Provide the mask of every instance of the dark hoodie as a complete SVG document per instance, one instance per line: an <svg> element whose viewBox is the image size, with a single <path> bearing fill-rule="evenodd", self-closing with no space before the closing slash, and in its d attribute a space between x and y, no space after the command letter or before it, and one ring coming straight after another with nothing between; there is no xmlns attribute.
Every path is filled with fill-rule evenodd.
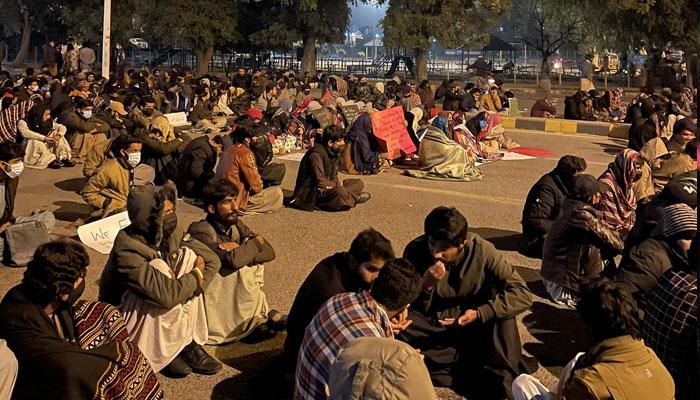
<svg viewBox="0 0 700 400"><path fill-rule="evenodd" d="M628 147L633 150L640 151L644 144L657 136L656 127L654 122L651 118L655 111L654 102L650 99L645 99L640 102L641 117L634 120L632 122L628 132Z"/></svg>
<svg viewBox="0 0 700 400"><path fill-rule="evenodd" d="M145 300L169 310L178 304L183 304L194 296L203 292L221 267L220 259L205 245L187 235L183 239L183 233L176 229L164 242L163 235L163 219L162 212L166 200L170 200L175 205L177 201L177 194L174 185L168 184L164 186L145 186L132 188L128 198L127 209L131 225L119 232L100 280L99 300L118 306L121 302L122 295L128 290ZM153 260L159 258L167 262L172 267L177 258L177 253L181 246L190 248L199 256L203 257L205 262L204 279L200 286L195 272L188 273L178 279L173 279L161 273L148 263Z"/></svg>

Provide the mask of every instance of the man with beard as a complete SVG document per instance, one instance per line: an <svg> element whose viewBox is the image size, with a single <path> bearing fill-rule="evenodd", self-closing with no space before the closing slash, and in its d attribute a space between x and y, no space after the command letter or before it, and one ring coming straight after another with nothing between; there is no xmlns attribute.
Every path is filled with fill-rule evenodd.
<svg viewBox="0 0 700 400"><path fill-rule="evenodd" d="M394 259L394 253L390 241L377 231L370 228L360 233L352 242L349 252L339 252L321 261L306 278L296 295L288 319L287 335L284 345L284 355L287 371L294 373L299 352L306 328L312 320L321 306L330 298L341 293L368 290L387 260Z"/></svg>
<svg viewBox="0 0 700 400"><path fill-rule="evenodd" d="M262 290L264 282L264 263L275 259L275 252L271 245L261 236L253 232L239 219L236 198L238 194L238 187L224 179L207 184L202 193L207 214L206 218L190 225L188 232L191 236L208 246L221 259L222 269L214 278L204 296L209 336L209 344L224 344L242 339L252 334L258 338L271 338L276 334L275 330L284 328L284 319L279 312L269 309L265 293Z"/></svg>
<svg viewBox="0 0 700 400"><path fill-rule="evenodd" d="M537 181L528 194L522 215L522 234L519 247L519 252L527 257L541 258L545 237L558 217L563 204L566 199L572 197L574 176L583 173L587 166L584 159L573 155L564 155L559 161L556 168L543 176Z"/></svg>
<svg viewBox="0 0 700 400"><path fill-rule="evenodd" d="M410 261L423 277L423 292L411 305L407 319L414 321L399 335L400 339L422 351L434 385L452 387L469 398L490 399L512 398L511 385L513 379L526 370L522 357L522 347L515 317L531 307L532 295L522 278L493 246L476 234L468 232L467 219L455 208L437 207L426 217L423 235L410 242L404 252L404 258Z"/></svg>
<svg viewBox="0 0 700 400"><path fill-rule="evenodd" d="M140 99L138 107L133 108L129 115L129 119L133 121L135 128L142 128L147 129L156 117L163 116L161 112L155 109L155 100L151 96L147 96Z"/></svg>
<svg viewBox="0 0 700 400"><path fill-rule="evenodd" d="M323 133L321 142L314 145L305 155L301 161L293 196L290 202L291 207L307 211L312 211L316 208L327 211L343 211L353 208L356 204L368 201L371 197L369 193L363 192L364 184L360 179L345 179L341 185L338 179L338 170L337 159L345 145L343 128L333 125L326 128Z"/></svg>
<svg viewBox="0 0 700 400"><path fill-rule="evenodd" d="M220 259L205 245L178 230L175 209L177 194L173 183L162 186L145 186L132 188L128 198L127 209L131 224L118 233L99 282L99 300L118 307L124 317L131 341L140 347L156 372L162 371L170 377L183 377L193 372L210 375L222 369L223 365L206 353L201 346L208 341L203 295L221 267Z"/></svg>
<svg viewBox="0 0 700 400"><path fill-rule="evenodd" d="M239 125L231 136L234 141L222 154L215 177L216 180L225 179L235 184L238 188L237 206L239 213L258 214L274 212L283 207L283 194L280 186L272 186L264 188L263 182L257 167L255 156L250 148L253 138L258 135L259 128L252 120Z"/></svg>

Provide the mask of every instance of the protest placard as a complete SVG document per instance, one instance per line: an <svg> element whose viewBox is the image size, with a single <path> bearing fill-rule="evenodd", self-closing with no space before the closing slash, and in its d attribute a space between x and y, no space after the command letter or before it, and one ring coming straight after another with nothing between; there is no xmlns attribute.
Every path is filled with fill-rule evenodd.
<svg viewBox="0 0 700 400"><path fill-rule="evenodd" d="M313 117L320 125L321 129L324 129L332 124L328 117L324 108L319 110L315 110L311 112L311 113Z"/></svg>
<svg viewBox="0 0 700 400"><path fill-rule="evenodd" d="M351 105L341 105L338 107L339 109L343 115L347 124L349 125L353 122L355 118L359 113L359 108L358 106L354 104L349 104Z"/></svg>
<svg viewBox="0 0 700 400"><path fill-rule="evenodd" d="M373 132L379 143L381 148L387 153L389 158L393 160L400 157L402 153L407 154L413 153L417 150L414 143L410 138L404 120L404 115L402 107L398 106L382 111L376 112L371 115Z"/></svg>
<svg viewBox="0 0 700 400"><path fill-rule="evenodd" d="M182 112L178 112L176 113L172 113L166 114L164 115L172 126L181 126L190 125L190 123L187 119L186 113Z"/></svg>
<svg viewBox="0 0 700 400"><path fill-rule="evenodd" d="M130 225L130 220L126 211L111 216L79 227L77 231L79 238L83 244L105 255L110 253L115 239L120 230Z"/></svg>

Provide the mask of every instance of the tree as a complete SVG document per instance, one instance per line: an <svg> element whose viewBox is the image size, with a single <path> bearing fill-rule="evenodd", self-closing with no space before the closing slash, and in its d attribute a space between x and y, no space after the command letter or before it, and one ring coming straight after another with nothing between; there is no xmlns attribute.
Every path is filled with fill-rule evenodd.
<svg viewBox="0 0 700 400"><path fill-rule="evenodd" d="M101 43L103 35L103 24L104 0L61 0L64 5L61 9L61 20L68 28L69 33L80 41L89 41L93 43ZM121 0L111 2L111 37L113 42L126 43L129 38L143 31L143 23L144 17L140 11L152 4L152 0Z"/></svg>
<svg viewBox="0 0 700 400"><path fill-rule="evenodd" d="M583 21L578 10L581 6L566 0L527 0L522 4L521 15L525 19L519 22L529 27L521 37L521 40L529 46L537 50L541 57L540 80L542 86L546 88L550 87L550 75L551 67L549 58L557 52L561 46L567 43L577 44L583 25Z"/></svg>
<svg viewBox="0 0 700 400"><path fill-rule="evenodd" d="M483 42L486 37L484 33L488 31L490 25L494 24L499 16L509 11L511 7L511 0L494 0L490 1L474 0L388 0L389 5L385 16L382 21L384 33L384 45L393 48L407 48L415 50L416 58L414 74L417 80L427 79L427 56L432 37L439 44L446 48L456 48Z"/></svg>
<svg viewBox="0 0 700 400"><path fill-rule="evenodd" d="M316 72L316 43L342 43L349 23L351 10L349 4L356 4L356 0L273 0L266 3L268 7L260 17L262 28L251 36L251 40L255 45L273 48L288 47L293 41L301 40L303 44L304 54L301 61L301 72L308 72L312 74Z"/></svg>
<svg viewBox="0 0 700 400"><path fill-rule="evenodd" d="M238 36L236 29L239 11L239 2L228 0L168 0L166 1L155 1L148 14L149 23L145 28L163 41L167 39L179 38L187 45L191 46L198 60L198 75L206 74L216 46L225 46L229 43L235 41Z"/></svg>
<svg viewBox="0 0 700 400"><path fill-rule="evenodd" d="M50 19L55 13L60 12L56 3L49 0L0 0L0 23L4 28L6 34L10 35L21 34L21 41L20 50L12 64L16 67L23 65L29 52L31 34L33 30L38 30L44 26L44 22Z"/></svg>

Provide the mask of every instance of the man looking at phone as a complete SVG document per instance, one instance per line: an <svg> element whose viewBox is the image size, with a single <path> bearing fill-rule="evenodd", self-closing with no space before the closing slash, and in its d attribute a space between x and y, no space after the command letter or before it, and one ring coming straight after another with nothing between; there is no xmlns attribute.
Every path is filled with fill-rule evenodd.
<svg viewBox="0 0 700 400"><path fill-rule="evenodd" d="M469 398L490 399L512 398L511 387L512 380L525 370L522 360L522 349L515 317L532 306L532 296L523 279L492 245L476 234L468 232L467 219L455 208L437 207L427 216L424 226L425 234L410 242L404 251L404 258L410 261L423 277L422 292L409 308L408 319L414 321L397 337L423 352L434 385L451 387Z"/></svg>

